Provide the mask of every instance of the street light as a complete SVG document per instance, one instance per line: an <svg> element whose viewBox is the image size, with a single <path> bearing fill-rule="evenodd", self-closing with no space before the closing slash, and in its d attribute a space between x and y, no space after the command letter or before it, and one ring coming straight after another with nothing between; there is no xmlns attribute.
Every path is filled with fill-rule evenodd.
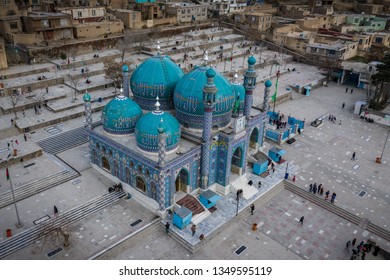
<svg viewBox="0 0 390 280"><path fill-rule="evenodd" d="M390 128L389 126L387 136L385 141L384 144L381 154L382 155L378 158L377 159L377 163L381 163L384 152L387 144L390 133Z"/></svg>
<svg viewBox="0 0 390 280"><path fill-rule="evenodd" d="M9 178L11 190L13 198L13 202L14 204L17 217L18 224L17 222L16 226L18 229L24 225L21 223L17 207L16 201L12 184L11 176L9 172L8 165L8 161L11 155L10 153L5 160L2 160L6 162L7 178L8 180Z"/></svg>

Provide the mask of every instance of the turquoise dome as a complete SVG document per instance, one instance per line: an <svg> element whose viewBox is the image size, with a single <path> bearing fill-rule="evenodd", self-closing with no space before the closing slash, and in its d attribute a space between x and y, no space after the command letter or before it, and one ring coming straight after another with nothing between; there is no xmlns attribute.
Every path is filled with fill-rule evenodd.
<svg viewBox="0 0 390 280"><path fill-rule="evenodd" d="M83 97L83 101L86 102L90 102L91 101L91 97L87 92Z"/></svg>
<svg viewBox="0 0 390 280"><path fill-rule="evenodd" d="M272 82L269 80L268 79L265 83L266 88L267 87L271 87L272 86Z"/></svg>
<svg viewBox="0 0 390 280"><path fill-rule="evenodd" d="M157 55L150 58L141 63L135 70L132 75L130 81L130 86L134 96L135 101L140 105L142 109L150 111L154 110L154 104L157 96L159 97L162 110L174 110L173 101L173 93L177 82L184 74L180 67L177 65L170 59L166 56Z"/></svg>
<svg viewBox="0 0 390 280"><path fill-rule="evenodd" d="M122 71L124 72L128 72L129 70L129 68L126 64L122 66Z"/></svg>
<svg viewBox="0 0 390 280"><path fill-rule="evenodd" d="M255 60L254 56L250 56L252 57L249 57L247 62L248 62L249 65L254 65L256 62L256 58Z"/></svg>
<svg viewBox="0 0 390 280"><path fill-rule="evenodd" d="M228 126L231 119L231 115L235 100L235 95L231 83L222 75L217 71L209 66L200 66L195 68L180 79L176 86L174 93L175 114L179 122L186 128L203 129L203 123L204 108L203 101L203 89L207 81L207 75L215 75L214 79L214 83L217 89L215 107L213 114L213 128L222 128Z"/></svg>
<svg viewBox="0 0 390 280"><path fill-rule="evenodd" d="M158 137L159 133L165 131L166 137L166 151L171 151L178 147L180 141L181 133L180 125L176 118L170 114L159 110L157 110L148 113L140 118L136 126L135 131L137 146L142 150L148 152L158 152Z"/></svg>
<svg viewBox="0 0 390 280"><path fill-rule="evenodd" d="M139 105L132 100L126 97L121 95L116 97L107 104L104 108L102 112L102 116L103 130L111 134L115 134L122 135L133 133L138 120L142 115L142 111Z"/></svg>
<svg viewBox="0 0 390 280"><path fill-rule="evenodd" d="M206 72L206 76L209 78L214 78L216 74L215 70L213 68L209 68Z"/></svg>

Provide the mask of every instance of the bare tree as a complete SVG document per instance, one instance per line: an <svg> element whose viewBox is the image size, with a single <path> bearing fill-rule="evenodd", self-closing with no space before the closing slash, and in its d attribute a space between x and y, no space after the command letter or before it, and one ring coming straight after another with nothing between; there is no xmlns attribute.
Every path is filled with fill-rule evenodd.
<svg viewBox="0 0 390 280"><path fill-rule="evenodd" d="M70 74L68 74L69 80L73 86L74 90L74 96L73 100L77 100L77 95L78 91L77 88L80 84L80 81L75 78Z"/></svg>
<svg viewBox="0 0 390 280"><path fill-rule="evenodd" d="M342 68L341 64L341 60L337 58L327 58L320 60L318 60L318 57L313 57L312 61L318 61L317 64L318 67L322 70L326 72L327 83L328 82L329 82L334 71L335 70L340 69Z"/></svg>
<svg viewBox="0 0 390 280"><path fill-rule="evenodd" d="M18 119L16 107L20 100L21 100L22 96L18 91L15 91L11 89L6 89L5 92L8 99L12 106L15 118L16 119Z"/></svg>
<svg viewBox="0 0 390 280"><path fill-rule="evenodd" d="M125 34L121 39L117 41L117 47L121 52L121 62L125 61L124 60L125 54L129 45L131 44L132 38L128 35L130 34L126 33Z"/></svg>
<svg viewBox="0 0 390 280"><path fill-rule="evenodd" d="M41 108L43 104L42 104L45 98L48 94L49 93L45 90L41 90L39 91L34 93L34 96L35 104L38 108L38 112L40 113L41 112Z"/></svg>
<svg viewBox="0 0 390 280"><path fill-rule="evenodd" d="M75 72L76 68L76 64L77 50L76 48L72 49L71 49L69 53L69 56L72 57L73 65L73 69Z"/></svg>
<svg viewBox="0 0 390 280"><path fill-rule="evenodd" d="M132 39L134 43L133 43L136 49L137 53L142 53L140 52L144 49L143 48L149 40L148 36L145 34L140 34L133 36Z"/></svg>
<svg viewBox="0 0 390 280"><path fill-rule="evenodd" d="M118 63L112 60L107 60L104 62L105 70L105 74L106 78L109 78L113 80L114 84L115 92L115 96L117 93L117 89L121 87L122 83L122 66L124 65L122 62Z"/></svg>

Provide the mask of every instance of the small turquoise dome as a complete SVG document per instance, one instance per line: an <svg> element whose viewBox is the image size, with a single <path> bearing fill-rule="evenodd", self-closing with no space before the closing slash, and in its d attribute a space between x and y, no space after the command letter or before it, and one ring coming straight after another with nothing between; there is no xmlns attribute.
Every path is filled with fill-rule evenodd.
<svg viewBox="0 0 390 280"><path fill-rule="evenodd" d="M176 84L178 81L184 74L180 67L177 65L170 59L166 56L157 55L150 58L141 63L135 70L132 75L130 81L130 86L133 93L135 101L140 105L142 109L150 111L154 110L154 104L157 96L159 97L162 110L174 110L173 101L173 95Z"/></svg>
<svg viewBox="0 0 390 280"><path fill-rule="evenodd" d="M122 71L124 72L128 72L129 70L129 68L126 64L122 66Z"/></svg>
<svg viewBox="0 0 390 280"><path fill-rule="evenodd" d="M91 98L91 97L87 92L83 97L83 101L86 102L90 102Z"/></svg>
<svg viewBox="0 0 390 280"><path fill-rule="evenodd" d="M213 68L209 68L206 72L206 76L209 78L214 78L216 74L216 73Z"/></svg>
<svg viewBox="0 0 390 280"><path fill-rule="evenodd" d="M165 131L166 137L166 151L170 151L176 149L178 146L180 141L181 133L180 125L176 118L170 114L162 111L156 110L157 111L150 112L140 118L136 126L135 131L137 146L142 150L148 152L158 152L158 137L159 133Z"/></svg>
<svg viewBox="0 0 390 280"><path fill-rule="evenodd" d="M266 88L267 87L271 87L272 86L272 82L269 80L268 79L265 83Z"/></svg>
<svg viewBox="0 0 390 280"><path fill-rule="evenodd" d="M254 65L256 62L256 58L255 60L254 56L252 56L248 58L248 64L250 65Z"/></svg>
<svg viewBox="0 0 390 280"><path fill-rule="evenodd" d="M209 66L199 66L182 77L177 84L174 93L175 115L179 122L186 128L202 129L203 127L204 112L203 95L203 89L207 82L206 71L211 70L207 73L215 72L214 83L217 89L215 107L213 114L213 128L222 128L228 126L231 119L231 115L235 100L235 95L231 83L222 75L217 71Z"/></svg>
<svg viewBox="0 0 390 280"><path fill-rule="evenodd" d="M133 133L138 120L142 115L142 111L139 105L132 100L126 97L121 95L116 97L107 104L104 108L102 112L102 116L103 130L111 134L124 135L128 134Z"/></svg>

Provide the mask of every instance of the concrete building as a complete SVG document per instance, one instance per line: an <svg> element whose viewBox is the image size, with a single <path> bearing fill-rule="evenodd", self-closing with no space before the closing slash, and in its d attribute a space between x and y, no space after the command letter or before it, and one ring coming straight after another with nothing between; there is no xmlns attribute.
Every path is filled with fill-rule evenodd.
<svg viewBox="0 0 390 280"><path fill-rule="evenodd" d="M368 34L355 34L357 35L353 35L353 40L358 42L358 49L364 51L369 51L370 47L371 49L372 41L372 35Z"/></svg>
<svg viewBox="0 0 390 280"><path fill-rule="evenodd" d="M102 38L102 37L106 38L112 35L118 35L123 34L124 30L124 24L120 19L115 21L110 21L92 22L88 22L76 25L73 27L74 31L74 37L78 39L85 39Z"/></svg>
<svg viewBox="0 0 390 280"><path fill-rule="evenodd" d="M253 29L259 31L264 32L268 31L271 28L272 16L273 15L260 12L248 11L250 12L240 13L234 14L234 20L237 22L247 24Z"/></svg>
<svg viewBox="0 0 390 280"><path fill-rule="evenodd" d="M37 42L48 42L65 39L73 39L73 27L71 15L60 13L36 12L32 12L22 18L25 31L29 34L34 34L35 38Z"/></svg>
<svg viewBox="0 0 390 280"><path fill-rule="evenodd" d="M333 0L309 0L308 3L310 10L312 14L315 13L319 14L328 15L333 14Z"/></svg>
<svg viewBox="0 0 390 280"><path fill-rule="evenodd" d="M148 28L156 26L174 24L178 21L177 20L176 16L159 18L156 19L142 20L142 16L140 11L118 9L114 11L115 16L123 22L125 27L127 28L134 29L141 29L146 27Z"/></svg>
<svg viewBox="0 0 390 280"><path fill-rule="evenodd" d="M306 49L306 53L312 56L317 57L320 61L328 59L337 60L346 60L351 58L357 55L358 43L354 42L338 40L338 41L327 43L313 43L307 44Z"/></svg>
<svg viewBox="0 0 390 280"><path fill-rule="evenodd" d="M0 35L4 38L6 42L14 44L13 35L14 34L22 32L23 25L20 17L22 14L19 10L17 5L16 5L14 0L9 0L5 1L0 1Z"/></svg>
<svg viewBox="0 0 390 280"><path fill-rule="evenodd" d="M315 33L313 32L300 30L297 25L289 25L275 28L273 34L273 42L286 48L300 53L306 53L306 45L313 40Z"/></svg>
<svg viewBox="0 0 390 280"><path fill-rule="evenodd" d="M74 25L83 23L88 22L95 22L104 20L104 18L106 14L106 8L104 7L79 7L71 8L73 7L69 7L65 8L57 8L57 11L60 12L71 15L73 22Z"/></svg>
<svg viewBox="0 0 390 280"><path fill-rule="evenodd" d="M360 12L365 13L370 15L374 15L382 13L384 10L384 5L368 4L360 4L356 6L358 7L357 8Z"/></svg>
<svg viewBox="0 0 390 280"><path fill-rule="evenodd" d="M384 18L382 18L370 15L358 14L354 14L356 15L351 15L347 16L346 23L348 25L353 25L357 31L378 31L385 30L387 20Z"/></svg>
<svg viewBox="0 0 390 280"><path fill-rule="evenodd" d="M207 20L207 16L208 12L207 9L207 5L201 4L201 5L190 2L173 2L165 4L165 8L166 14L169 16L177 16L177 22L182 23L196 22L201 22Z"/></svg>
<svg viewBox="0 0 390 280"><path fill-rule="evenodd" d="M389 48L390 46L390 33L381 32L378 32L374 33L367 33L367 34L372 36L372 45L375 46L380 47L384 47Z"/></svg>

